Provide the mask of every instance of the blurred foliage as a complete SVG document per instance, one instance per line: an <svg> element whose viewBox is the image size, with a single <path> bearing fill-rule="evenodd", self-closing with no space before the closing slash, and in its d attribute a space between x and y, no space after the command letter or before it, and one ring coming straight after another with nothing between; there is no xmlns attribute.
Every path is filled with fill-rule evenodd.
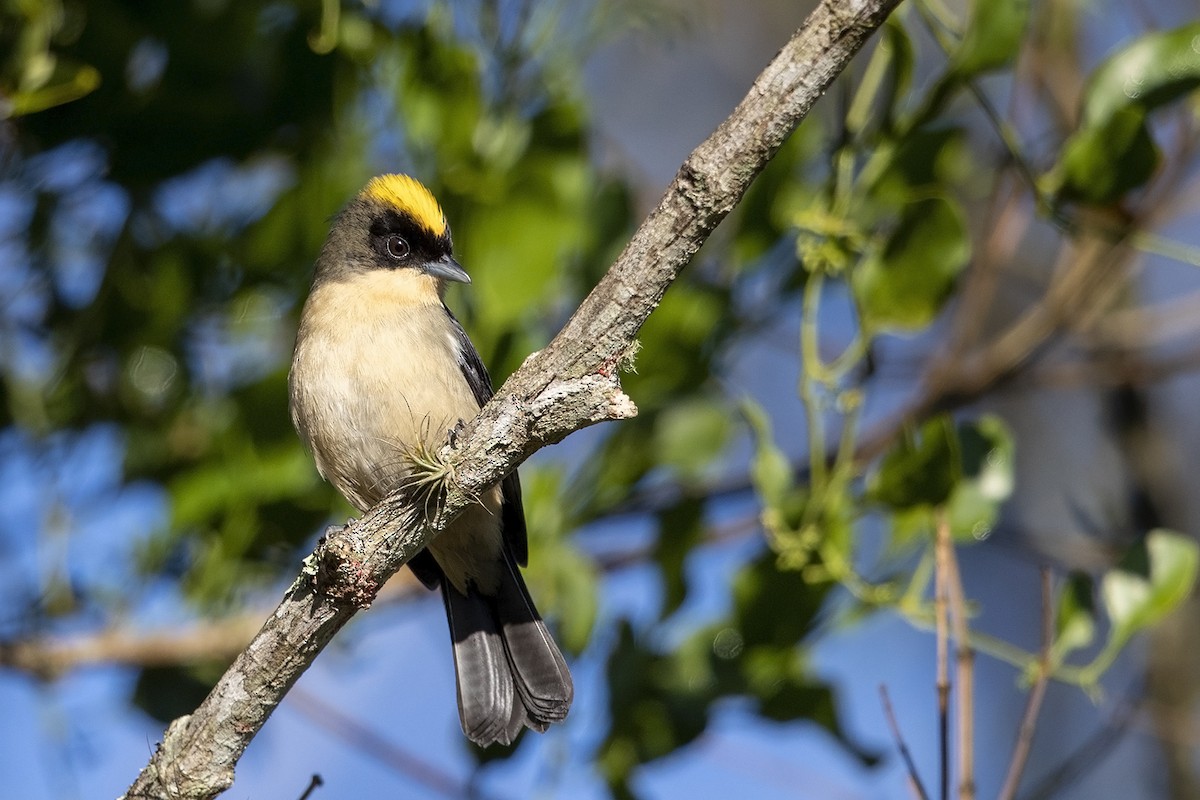
<svg viewBox="0 0 1200 800"><path fill-rule="evenodd" d="M61 55L57 50L78 36L83 20L79 7L49 0L42 2L24 2L20 0L5 0L0 6L0 53L5 53L0 62L0 119L34 113L75 100L95 90L100 81L100 72L93 66Z"/></svg>
<svg viewBox="0 0 1200 800"><path fill-rule="evenodd" d="M1148 113L1175 103L1200 86L1200 53L1195 44L1200 36L1200 23L1192 23L1170 31L1150 34L1137 39L1104 61L1090 76L1083 99L1081 124L1064 145L1059 163L1044 179L1045 189L1064 198L1100 205L1113 203L1151 179L1160 162L1160 153L1148 126Z"/></svg>
<svg viewBox="0 0 1200 800"><path fill-rule="evenodd" d="M203 612L227 611L287 578L321 526L350 512L317 475L293 434L286 408L286 372L297 311L330 217L373 173L414 172L442 201L474 284L450 297L498 383L553 334L618 252L634 224L633 187L593 166L579 66L586 48L637 18L586 3L350 5L265 1L152 4L97 0L86 4L28 0L0 4L0 247L9 264L0 280L0 425L36 442L116 426L124 456L124 486L160 486L170 506L159 529L138 543L136 578L117 601L77 580L69 589L114 613L152 586L171 585ZM889 335L929 332L943 316L975 251L975 204L997 178L963 109L980 102L979 77L1008 78L1039 12L1024 0L976 1L962 20L933 3L916 3L884 25L874 47L842 81L845 103L823 107L786 143L725 228L651 315L627 390L641 409L637 419L584 436L560 462L523 470L535 594L572 653L597 645L602 563L571 534L595 520L639 511L651 520L654 536L645 552L663 586L655 620L640 627L619 619L608 659L609 718L595 762L617 796L628 796L637 768L697 740L722 697L745 697L766 721L810 720L829 730L866 764L874 758L841 734L834 693L810 672L807 653L830 609L891 607L916 619L927 613L928 570L895 566L930 547L933 516L944 511L964 544L989 535L1014 484L1014 439L1000 418L931 416L868 466L855 458L875 345ZM1046 215L1062 221L1084 206L1123 204L1161 168L1154 114L1189 103L1198 77L1194 24L1127 42L1091 72L1076 127L1064 133L1043 169L1027 163ZM1197 548L1181 535L1155 531L1120 569L1068 581L1057 604L1056 675L1089 687L1129 638L1177 605L1195 581ZM721 616L681 633L672 627L691 595L689 557L710 540L719 481L743 463L766 543L735 571ZM724 380L731 352L801 311L799 400L793 416L777 415ZM181 714L213 676L206 666L143 671L134 701L157 715ZM840 289L855 331L831 358L821 312ZM883 520L889 532L885 564L865 564L861 531L868 520ZM1066 657L1092 644L1101 614L1108 620L1108 643L1089 666L1071 666ZM809 451L798 466L791 450L801 429Z"/></svg>
<svg viewBox="0 0 1200 800"><path fill-rule="evenodd" d="M975 2L965 20L955 20L941 3L918 3L890 20L838 111L805 121L795 148L809 148L804 128L825 125L825 154L795 160L787 148L747 198L733 252L764 253L762 219L748 218L753 209L770 208L771 220L791 218L778 233L794 237L796 262L782 285L801 288L800 397L810 449L799 470L788 457L774 428L793 428L791 419L771 420L756 402L744 398L741 408L755 441L749 476L762 505L760 520L775 557L775 569L797 572L816 594L838 584L865 610L889 606L920 625L929 624L935 520L945 519L958 542L968 543L989 537L1015 484L1015 442L1001 418L958 419L938 412L907 429L866 470L858 462L859 420L875 349L886 336L933 330L944 318L974 251L968 209L995 190L1004 173L979 169L983 146L967 123L964 105L978 109L1032 191L1037 208L1067 236L1080 228L1084 206L1123 204L1157 175L1161 161L1151 114L1169 106L1190 117L1197 63L1196 25L1144 36L1124 45L1096 68L1086 82L1078 125L1062 137L1060 151L1040 176L1013 130L996 114L978 77L1011 69L1026 38L1032 11L1028 1ZM1159 623L1193 591L1200 552L1193 538L1158 529L1137 540L1126 560L1098 577L1076 575L1066 583L1056 604L1058 620L1050 657L1054 677L1097 693L1101 677L1133 635ZM829 301L831 283L848 290L856 331L831 354L823 344L822 304ZM1023 669L1030 681L1039 669L1038 655L982 637L974 646ZM874 540L855 535L869 521L882 518L888 525L887 557L871 569L883 579L861 574ZM919 36L931 36L945 54L935 67L917 60ZM1097 629L1108 632L1104 642L1085 663L1070 662L1093 644ZM923 554L916 567L898 567L915 551ZM924 88L910 92L915 72L924 73ZM785 637L790 644L811 631L808 626ZM776 617L794 606L780 602L773 610ZM755 196L769 190L771 202Z"/></svg>

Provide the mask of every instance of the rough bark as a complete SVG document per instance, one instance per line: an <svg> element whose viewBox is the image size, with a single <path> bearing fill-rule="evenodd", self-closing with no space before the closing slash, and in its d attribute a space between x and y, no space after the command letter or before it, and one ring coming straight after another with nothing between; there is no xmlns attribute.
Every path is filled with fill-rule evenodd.
<svg viewBox="0 0 1200 800"><path fill-rule="evenodd" d="M212 798L232 785L237 760L287 691L336 633L359 610L368 606L383 583L472 500L537 450L593 423L634 417L637 408L619 387L620 368L630 358L638 331L676 277L803 117L900 0L827 0L821 3L762 73L733 113L688 157L655 210L645 220L619 258L548 347L531 355L480 413L442 451L448 474L447 491L428 520L423 499L394 494L355 522L330 533L306 561L305 569L248 647L237 658L195 713L172 722L150 761L127 792L126 798Z"/></svg>

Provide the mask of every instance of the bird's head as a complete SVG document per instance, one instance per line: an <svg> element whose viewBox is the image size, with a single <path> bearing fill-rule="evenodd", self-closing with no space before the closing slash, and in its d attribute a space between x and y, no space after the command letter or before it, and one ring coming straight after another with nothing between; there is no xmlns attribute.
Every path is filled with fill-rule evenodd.
<svg viewBox="0 0 1200 800"><path fill-rule="evenodd" d="M470 277L453 257L450 230L442 209L430 191L418 181L406 175L386 174L372 179L335 219L316 267L316 281L337 280L368 274L389 273L399 283L412 284L414 291L424 287L440 296L444 280L470 283Z"/></svg>

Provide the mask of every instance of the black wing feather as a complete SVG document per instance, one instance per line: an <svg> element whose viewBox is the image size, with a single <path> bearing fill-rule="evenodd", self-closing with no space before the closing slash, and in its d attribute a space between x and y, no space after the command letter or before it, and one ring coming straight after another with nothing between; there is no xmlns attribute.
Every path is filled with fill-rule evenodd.
<svg viewBox="0 0 1200 800"><path fill-rule="evenodd" d="M526 566L528 559L527 532L518 473L514 471L502 480L502 524L503 534L517 563L522 566ZM476 400L481 407L493 396L494 391L490 377L476 349L463 328L448 307L444 306L457 344L456 350L459 366Z"/></svg>
<svg viewBox="0 0 1200 800"><path fill-rule="evenodd" d="M437 589L441 584L444 575L432 554L426 549L422 549L407 562L408 566L421 583L429 590Z"/></svg>

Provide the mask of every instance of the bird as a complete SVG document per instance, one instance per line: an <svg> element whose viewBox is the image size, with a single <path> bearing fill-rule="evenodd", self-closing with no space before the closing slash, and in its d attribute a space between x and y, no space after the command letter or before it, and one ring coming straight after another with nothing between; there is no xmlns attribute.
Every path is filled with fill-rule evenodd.
<svg viewBox="0 0 1200 800"><path fill-rule="evenodd" d="M334 219L316 262L311 289L303 306L288 380L290 413L299 436L313 456L318 472L362 513L411 479L414 447L434 452L465 422L473 418L494 392L489 374L466 332L444 301L447 282L471 283L471 278L454 257L450 227L437 199L419 180L401 173L373 177ZM529 554L519 478L515 471L482 495L407 563L424 585L441 591L451 636L460 722L467 738L481 747L512 743L524 727L541 732L566 718L574 696L573 681L563 655L533 603L521 573Z"/></svg>

